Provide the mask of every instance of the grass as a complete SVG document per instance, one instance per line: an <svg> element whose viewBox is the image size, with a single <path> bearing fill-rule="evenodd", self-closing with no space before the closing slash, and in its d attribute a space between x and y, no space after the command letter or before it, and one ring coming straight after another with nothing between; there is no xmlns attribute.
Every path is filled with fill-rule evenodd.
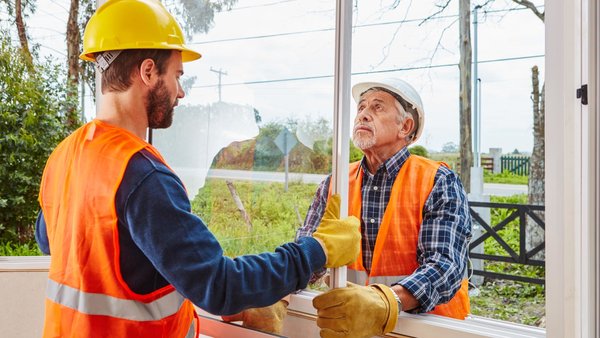
<svg viewBox="0 0 600 338"><path fill-rule="evenodd" d="M307 184L291 183L286 193L283 183L256 183L245 181L237 181L233 182L237 192L251 220L252 228L247 226L236 206L224 180L214 179L209 179L192 202L192 210L203 219L221 244L226 255L233 257L244 254L253 254L265 251L273 251L277 246L294 240L296 230L304 219L317 187L317 184Z"/></svg>
<svg viewBox="0 0 600 338"><path fill-rule="evenodd" d="M501 172L503 173L494 174L484 169L484 182L487 183L515 184L524 185L528 185L528 176L517 175L508 171Z"/></svg>
<svg viewBox="0 0 600 338"><path fill-rule="evenodd" d="M480 295L471 298L471 311L474 315L528 325L544 327L545 305L545 298L542 286L532 286L532 284L505 280L497 280L495 281L487 281L484 285L479 288Z"/></svg>
<svg viewBox="0 0 600 338"><path fill-rule="evenodd" d="M544 326L545 308L545 287L541 285L507 280L497 280L485 278L483 285L479 287L479 295L471 298L471 311L475 315L529 325ZM485 261L483 268L487 271L537 278L545 278L545 268L489 261ZM518 220L514 220L498 233L516 253L519 247L519 229ZM490 238L484 242L484 254L507 256L506 252L494 239ZM523 194L507 197L492 197L490 202L523 204L527 204L527 195ZM511 210L495 208L491 210L491 222L493 226L506 218Z"/></svg>

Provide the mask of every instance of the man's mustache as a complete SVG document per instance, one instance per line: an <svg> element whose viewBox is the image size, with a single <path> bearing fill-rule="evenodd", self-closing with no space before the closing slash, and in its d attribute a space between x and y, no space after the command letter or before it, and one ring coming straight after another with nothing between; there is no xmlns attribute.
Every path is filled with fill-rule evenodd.
<svg viewBox="0 0 600 338"><path fill-rule="evenodd" d="M354 134L359 128L366 129L369 131L373 132L373 129L371 125L367 123L359 123L355 125L353 130Z"/></svg>

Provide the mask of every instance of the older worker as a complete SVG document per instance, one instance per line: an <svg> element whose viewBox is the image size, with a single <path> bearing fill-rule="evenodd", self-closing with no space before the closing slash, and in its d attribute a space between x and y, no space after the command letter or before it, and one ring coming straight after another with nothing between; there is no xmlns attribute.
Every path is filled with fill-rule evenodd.
<svg viewBox="0 0 600 338"><path fill-rule="evenodd" d="M349 189L349 214L361 219L362 245L358 260L348 266L348 280L355 283L343 288L332 290L316 297L313 302L318 311L317 323L321 328L321 337L366 337L391 331L394 327L399 312L432 313L463 320L469 314L468 283L464 277L467 265L468 244L471 237L471 219L466 195L458 176L443 163L410 154L407 147L418 139L424 128L424 111L420 96L412 86L400 79L388 79L378 82L364 82L353 85L352 94L357 104L357 113L354 124L353 143L364 152L363 160L350 164ZM316 230L330 196L330 180L328 177L319 187L304 224L297 232L297 240L310 236Z"/></svg>

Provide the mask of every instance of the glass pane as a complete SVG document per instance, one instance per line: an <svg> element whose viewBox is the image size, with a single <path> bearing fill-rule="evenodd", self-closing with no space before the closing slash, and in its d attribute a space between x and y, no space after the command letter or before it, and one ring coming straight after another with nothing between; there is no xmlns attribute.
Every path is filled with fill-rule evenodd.
<svg viewBox="0 0 600 338"><path fill-rule="evenodd" d="M227 255L234 256L273 250L278 245L294 240L295 232L303 221L318 184L331 170L331 145L332 125L335 1L297 2L242 1L234 4L231 9L215 13L214 22L208 32L194 35L188 44L204 55L200 60L185 64L184 82L189 79L187 94L176 109L172 128L153 131L153 142L185 183L195 213L205 220L222 245Z"/></svg>
<svg viewBox="0 0 600 338"><path fill-rule="evenodd" d="M543 117L540 129L535 129L532 100L536 100L543 116L544 23L534 12L511 1L486 2L478 11L478 20L475 20L475 7L483 2L471 1L470 34L473 53L473 63L477 62L478 92L472 91L472 135L474 158L479 153L483 170L483 194L475 194L475 177L461 177L466 188L471 190L469 202L481 201L474 210L481 215L484 225L474 219L473 241L484 235L484 243L471 250L471 266L485 275L475 272L470 280L471 312L476 315L545 327L544 266L543 250L536 254L536 248L544 241L543 182ZM460 128L459 11L458 2L422 1L418 3L397 1L359 1L355 9L352 56L353 82L380 80L391 77L403 79L413 85L420 95L424 105L425 123L423 134L413 147L413 151L439 161L444 161L460 175ZM533 66L538 66L537 96L533 94ZM544 13L544 1L534 1L537 11ZM513 203L518 206L491 206L489 202ZM496 231L506 246L491 237ZM475 259L476 254L495 256ZM518 263L510 263L511 251ZM520 221L527 229L526 233L520 230ZM520 248L521 238L525 241L525 248ZM472 81L476 77L474 67L471 74ZM478 109L480 120L475 117Z"/></svg>

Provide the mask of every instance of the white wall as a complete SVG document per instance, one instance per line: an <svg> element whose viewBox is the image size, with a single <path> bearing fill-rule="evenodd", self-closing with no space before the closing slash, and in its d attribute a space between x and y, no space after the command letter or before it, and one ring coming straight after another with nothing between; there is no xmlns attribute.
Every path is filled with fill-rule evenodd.
<svg viewBox="0 0 600 338"><path fill-rule="evenodd" d="M4 338L22 338L41 337L43 326L45 289L47 278L47 271L12 271L8 272L4 271L0 271L0 335Z"/></svg>

